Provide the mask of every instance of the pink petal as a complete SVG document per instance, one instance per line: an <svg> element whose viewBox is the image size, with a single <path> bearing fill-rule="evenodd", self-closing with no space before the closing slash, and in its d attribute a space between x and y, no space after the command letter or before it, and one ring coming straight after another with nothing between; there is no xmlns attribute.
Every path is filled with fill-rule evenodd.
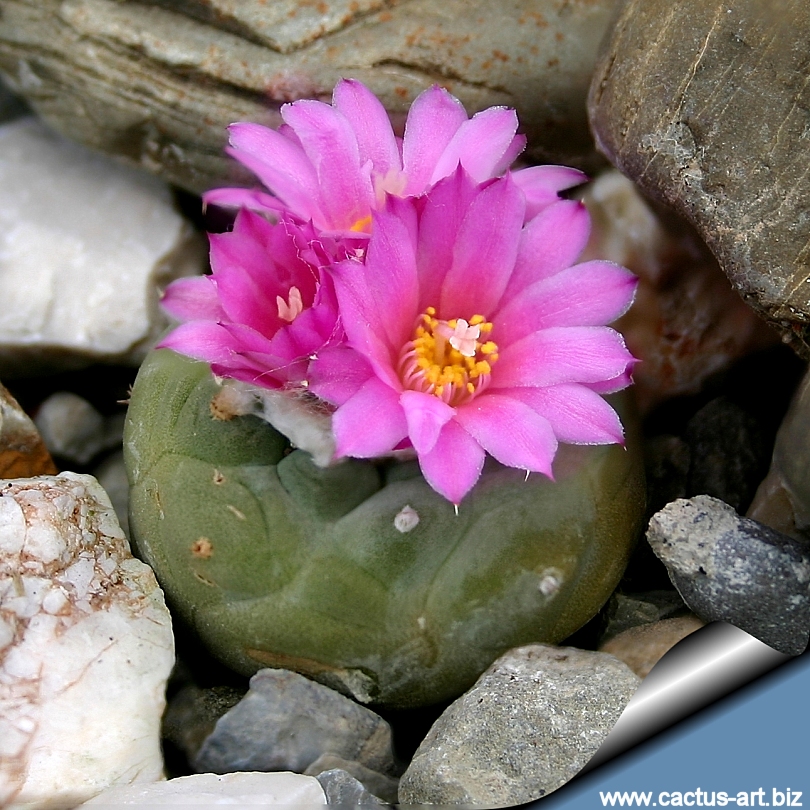
<svg viewBox="0 0 810 810"><path fill-rule="evenodd" d="M559 439L565 443L597 445L618 443L623 445L624 439L623 429L619 417L613 409L602 397L583 385L571 384L563 384L541 388L530 388L512 389L509 394L529 406L548 421Z"/></svg>
<svg viewBox="0 0 810 810"><path fill-rule="evenodd" d="M235 188L220 188L204 192L202 196L203 206L211 205L223 207L244 208L266 214L275 215L287 210L281 200L267 193L257 189Z"/></svg>
<svg viewBox="0 0 810 810"><path fill-rule="evenodd" d="M438 307L445 276L452 265L457 234L472 201L478 192L477 186L460 166L453 174L436 184L425 199L425 205L421 216L418 236L417 261L420 291L419 312L429 306Z"/></svg>
<svg viewBox="0 0 810 810"><path fill-rule="evenodd" d="M189 357L211 363L226 363L232 359L239 347L238 343L222 325L208 321L192 321L181 325L169 333L157 344L156 348L168 348Z"/></svg>
<svg viewBox="0 0 810 810"><path fill-rule="evenodd" d="M525 287L574 264L587 243L590 230L590 220L588 212L582 203L573 201L560 201L548 207L525 226L519 247L514 271L507 290L507 297L517 296Z"/></svg>
<svg viewBox="0 0 810 810"><path fill-rule="evenodd" d="M412 335L417 315L418 293L414 237L415 233L415 218L401 217L391 210L375 212L373 222L373 236L369 242L365 264L346 262L338 266L335 278L338 295L348 287L352 287L354 297L363 301L362 308L369 326L396 354ZM404 209L405 215L413 204L401 199L394 207ZM347 334L353 335L350 317L344 316L344 322Z"/></svg>
<svg viewBox="0 0 810 810"><path fill-rule="evenodd" d="M356 222L367 216L373 204L374 198L369 175L363 173L357 139L347 119L331 106L315 100L303 100L281 107L281 115L294 130L316 172L319 186L320 207L325 218L324 223L314 222L318 227L328 230L350 229Z"/></svg>
<svg viewBox="0 0 810 810"><path fill-rule="evenodd" d="M610 394L624 389L633 383L632 373L635 366L640 361L634 358L624 373L611 379L592 383L585 383L586 387L599 394Z"/></svg>
<svg viewBox="0 0 810 810"><path fill-rule="evenodd" d="M559 201L559 192L587 182L589 178L581 171L568 167L552 165L544 165L526 168L513 173L513 178L526 196L527 206L527 219L532 218L549 205Z"/></svg>
<svg viewBox="0 0 810 810"><path fill-rule="evenodd" d="M256 174L259 179L294 212L305 219L318 220L321 216L318 208L319 192L317 175L312 164L299 146L276 131L254 123L236 123L229 127L231 149L227 150L236 159Z"/></svg>
<svg viewBox="0 0 810 810"><path fill-rule="evenodd" d="M506 347L501 347L499 360L492 365L492 384L493 388L538 387L571 382L594 383L613 379L625 373L635 360L626 348L622 335L608 327L553 327L532 334Z"/></svg>
<svg viewBox="0 0 810 810"><path fill-rule="evenodd" d="M430 182L434 183L452 173L460 163L476 182L482 182L492 177L495 169L512 146L518 123L517 116L514 110L500 107L492 107L478 113L461 125L436 164Z"/></svg>
<svg viewBox="0 0 810 810"><path fill-rule="evenodd" d="M374 375L372 367L361 354L345 345L336 345L319 352L316 360L311 363L308 374L309 388L315 395L333 405L342 405L358 391L368 379Z"/></svg>
<svg viewBox="0 0 810 810"><path fill-rule="evenodd" d="M161 306L173 317L179 320L209 320L216 321L225 316L218 299L216 284L210 275L177 279L168 285L161 300Z"/></svg>
<svg viewBox="0 0 810 810"><path fill-rule="evenodd" d="M335 88L333 96L333 105L350 123L358 144L361 163L371 160L375 172L384 175L391 169L400 170L401 166L399 151L387 112L375 95L359 81L349 79L340 81Z"/></svg>
<svg viewBox="0 0 810 810"><path fill-rule="evenodd" d="M524 204L522 194L508 177L494 182L475 196L460 227L453 255L453 263L442 284L440 304L440 317L446 318L461 317L469 319L474 313L488 317L493 313L509 281L515 262L521 229L523 224Z"/></svg>
<svg viewBox="0 0 810 810"><path fill-rule="evenodd" d="M526 404L507 395L485 394L458 409L457 421L487 452L504 465L542 473L552 478L552 462L557 449L557 441L552 427L547 420Z"/></svg>
<svg viewBox="0 0 810 810"><path fill-rule="evenodd" d="M437 162L461 125L467 121L467 114L461 102L439 86L435 85L418 95L410 108L406 122L403 144L403 164L407 179L406 194L411 195L418 195L424 192L431 181Z"/></svg>
<svg viewBox="0 0 810 810"><path fill-rule="evenodd" d="M386 330L380 314L366 295L365 284L365 267L358 261L349 260L335 265L332 269L341 319L349 345L367 359L380 379L385 380L391 388L399 386L399 379L394 368L400 346L394 347L388 343Z"/></svg>
<svg viewBox="0 0 810 810"><path fill-rule="evenodd" d="M337 446L336 453L338 457L348 456L360 458L373 458L389 452L407 436L407 424L403 410L399 403L399 393L375 377L370 377L361 388L334 413L332 422Z"/></svg>
<svg viewBox="0 0 810 810"><path fill-rule="evenodd" d="M247 325L269 337L285 322L279 318L277 296L287 301L293 286L297 287L307 308L312 302L318 278L317 270L299 259L294 236L285 229L290 225L273 225L260 216L244 209L239 212L232 233L210 234L212 266L222 307L230 320Z"/></svg>
<svg viewBox="0 0 810 810"><path fill-rule="evenodd" d="M428 453L433 449L442 429L455 414L455 409L451 407L433 395L414 391L404 391L400 396L400 403L404 411L408 427L408 434L413 446L418 454Z"/></svg>
<svg viewBox="0 0 810 810"><path fill-rule="evenodd" d="M430 452L419 455L420 468L428 484L436 491L457 506L480 477L486 455L484 450L475 439L453 419L444 426L436 443Z"/></svg>
<svg viewBox="0 0 810 810"><path fill-rule="evenodd" d="M527 138L523 135L516 135L497 165L493 169L492 176L499 176L508 170L517 157L524 151L527 143ZM527 219L530 218L527 212Z"/></svg>
<svg viewBox="0 0 810 810"><path fill-rule="evenodd" d="M601 326L613 321L625 312L632 302L638 279L624 267L603 261L592 261L565 269L526 288L502 308L494 320L493 338L508 345L535 331L555 326Z"/></svg>

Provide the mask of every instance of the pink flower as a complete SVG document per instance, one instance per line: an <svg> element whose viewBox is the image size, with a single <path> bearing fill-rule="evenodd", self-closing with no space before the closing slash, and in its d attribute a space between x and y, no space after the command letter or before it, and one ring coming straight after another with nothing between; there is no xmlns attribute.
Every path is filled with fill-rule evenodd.
<svg viewBox="0 0 810 810"><path fill-rule="evenodd" d="M210 364L214 373L272 389L297 385L304 379L311 354L342 337L331 279L301 257L314 235L309 227L304 229L286 220L271 225L264 217L243 209L238 215L231 233L209 235L212 275L179 279L168 286L161 305L173 316L184 323L164 338L159 345Z"/></svg>
<svg viewBox="0 0 810 810"><path fill-rule="evenodd" d="M409 111L402 140L396 137L382 103L361 82L345 79L336 85L331 105L315 100L303 100L282 106L281 114L286 124L277 131L250 122L230 125L230 154L256 174L272 195L258 190L227 188L206 193L205 202L231 206L244 206L267 212L288 211L303 221L311 221L320 233L365 237L371 225L371 214L383 205L387 193L402 197L418 196L461 165L477 183L502 174L526 145L524 136L516 135L518 121L514 110L499 107L486 109L470 118L459 101L437 85L417 96ZM557 192L585 181L583 173L563 167L536 167L516 174L515 180L525 192L531 215L558 199Z"/></svg>
<svg viewBox="0 0 810 810"><path fill-rule="evenodd" d="M526 224L526 198L511 175L479 186L460 169L419 200L389 199L385 208L376 212L364 263L347 259L333 267L335 287L347 343L321 352L310 368L310 390L337 407L332 419L338 455L373 459L401 447L413 446L428 484L456 505L477 481L487 452L504 465L550 475L558 441L588 444L622 443L624 434L617 415L599 394L628 386L634 361L617 332L605 326L628 309L635 291L636 278L625 269L603 260L574 264L585 244L590 226L587 212L579 202L554 201Z"/></svg>

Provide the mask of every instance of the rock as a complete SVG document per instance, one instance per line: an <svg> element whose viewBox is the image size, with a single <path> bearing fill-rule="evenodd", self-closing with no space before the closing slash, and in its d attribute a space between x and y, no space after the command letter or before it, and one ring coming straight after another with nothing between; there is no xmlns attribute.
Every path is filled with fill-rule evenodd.
<svg viewBox="0 0 810 810"><path fill-rule="evenodd" d="M63 473L57 476L5 481L0 486L0 802L33 808L74 806L112 785L160 780L163 765L159 741L160 718L165 704L164 691L174 658L170 616L150 568L132 557L105 493L91 476Z"/></svg>
<svg viewBox="0 0 810 810"><path fill-rule="evenodd" d="M727 621L781 652L795 656L804 651L810 639L810 558L807 545L752 520L740 517L729 505L708 496L697 496L687 500L677 500L652 517L647 534L650 545L667 567L672 581L691 610L706 621Z"/></svg>
<svg viewBox="0 0 810 810"><path fill-rule="evenodd" d="M377 714L332 690L293 672L279 669L262 669L251 678L249 692L240 702L217 721L214 731L204 742L193 762L193 767L199 772L225 773L243 770L264 771L289 770L301 773L323 753L331 753L360 763L373 770L390 773L394 766L390 726Z"/></svg>
<svg viewBox="0 0 810 810"><path fill-rule="evenodd" d="M373 462L353 459L321 470L300 450L291 451L282 436L266 423L251 415L221 421L211 416L211 403L222 389L205 365L159 349L142 365L132 393L124 445L131 482L130 523L134 545L155 570L169 598L214 656L247 676L266 666L295 670L365 703L404 709L451 700L468 688L500 652L533 641L557 642L567 637L598 613L620 579L644 518L643 472L633 415L622 396L614 399L627 430L628 446L561 447L554 461L555 481L488 462L478 483L458 512L426 483L414 461ZM405 506L420 516L410 532L401 532Z"/></svg>
<svg viewBox="0 0 810 810"><path fill-rule="evenodd" d="M102 451L122 443L124 415L117 415L106 419L84 398L69 392L58 392L48 397L39 407L34 421L51 453L67 461L84 465Z"/></svg>
<svg viewBox="0 0 810 810"><path fill-rule="evenodd" d="M349 807L369 805L381 805L386 803L369 792L360 781L344 770L337 768L320 772L315 776L325 793L327 804L342 807ZM397 802L395 796L391 803Z"/></svg>
<svg viewBox="0 0 810 810"><path fill-rule="evenodd" d="M318 778L327 793L328 803L337 803L352 804L369 801L377 801L377 796L382 801L393 804L397 803L397 796L399 780L372 770L355 761L350 761L331 754L323 754L303 772ZM367 794L371 794L371 799L358 791L358 801L351 799L350 794L356 790L352 783L358 783ZM349 791L344 799L332 799L331 786L337 788L340 792ZM351 782L344 778L343 773L351 778Z"/></svg>
<svg viewBox="0 0 810 810"><path fill-rule="evenodd" d="M181 777L153 784L111 788L93 799L84 803L79 807L103 807L126 806L150 807L159 806L190 806L205 807L221 805L256 806L276 806L305 808L326 805L326 799L323 788L315 778L292 773L236 773L223 775L201 774Z"/></svg>
<svg viewBox="0 0 810 810"><path fill-rule="evenodd" d="M54 475L57 470L43 441L34 424L5 387L0 383L0 479L23 478L39 475Z"/></svg>
<svg viewBox="0 0 810 810"><path fill-rule="evenodd" d="M279 125L279 104L303 97L328 98L339 77L362 79L378 94L400 125L408 105L418 93L438 80L461 99L471 113L492 105L516 106L529 141L528 157L536 161L592 166L599 162L587 125L585 99L598 48L617 2L612 0L570 3L566 0L444 0L440 7L431 0L413 0L403 5L382 0L331 0L319 4L303 0L240 0L190 0L131 4L108 0L47 0L34 4L21 0L5 0L0 28L0 68L11 88L23 95L46 121L68 136L156 173L186 189L198 192L235 181L234 168L223 153L227 124L244 119Z"/></svg>
<svg viewBox="0 0 810 810"><path fill-rule="evenodd" d="M779 341L777 335L741 300L697 234L682 221L645 200L636 185L613 169L602 173L584 190L583 199L592 217L592 233L582 259L603 258L628 267L640 278L634 306L614 324L625 336L629 349L643 361L634 369L635 395L644 413L668 398L699 392L708 378L748 353Z"/></svg>
<svg viewBox="0 0 810 810"><path fill-rule="evenodd" d="M706 494L723 501L741 513L748 507L767 467L767 448L763 434L757 419L743 408L722 395L710 401L689 420L683 437L689 447L691 461L687 480L687 496Z"/></svg>
<svg viewBox="0 0 810 810"><path fill-rule="evenodd" d="M641 678L645 678L656 663L683 638L706 624L694 614L659 621L628 629L599 646L600 651L611 654L626 664Z"/></svg>
<svg viewBox="0 0 810 810"><path fill-rule="evenodd" d="M163 736L171 742L185 754L189 762L193 761L206 739L214 730L217 721L228 711L238 704L244 696L244 691L225 685L208 688L201 688L193 684L188 684L183 687L170 699L163 720Z"/></svg>
<svg viewBox="0 0 810 810"><path fill-rule="evenodd" d="M686 610L684 602L676 591L658 590L644 593L624 594L616 592L611 598L606 610L607 623L601 638L601 644L632 628L655 623L671 618L677 614Z"/></svg>
<svg viewBox="0 0 810 810"><path fill-rule="evenodd" d="M400 780L399 801L403 804L465 804L489 807L507 807L539 799L571 779L588 761L607 736L641 681L625 664L604 653L536 644L514 649L496 661L468 692L454 702L436 721Z"/></svg>
<svg viewBox="0 0 810 810"><path fill-rule="evenodd" d="M199 238L173 207L171 193L164 184L141 173L117 165L55 135L33 119L25 118L0 126L0 301L0 373L10 376L36 374L48 370L80 367L98 361L137 364L168 322L158 309L159 288L178 276L202 271L204 254Z"/></svg>
<svg viewBox="0 0 810 810"><path fill-rule="evenodd" d="M748 516L777 530L798 539L810 537L810 466L806 463L810 450L810 373L802 381L778 432L774 448L769 472L758 488L748 512Z"/></svg>
<svg viewBox="0 0 810 810"><path fill-rule="evenodd" d="M588 101L590 118L598 146L611 162L651 197L670 206L694 226L745 301L769 321L800 354L810 357L810 292L807 245L809 220L810 178L806 170L806 134L810 125L810 108L806 101L806 44L810 35L810 7L802 0L780 0L776 3L744 0L731 4L717 0L685 0L674 5L664 0L629 0L623 7L596 66Z"/></svg>

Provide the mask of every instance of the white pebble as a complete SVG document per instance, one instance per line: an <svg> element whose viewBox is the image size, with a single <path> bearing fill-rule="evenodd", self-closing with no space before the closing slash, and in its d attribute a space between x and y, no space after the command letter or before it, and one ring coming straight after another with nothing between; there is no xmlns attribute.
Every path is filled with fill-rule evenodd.
<svg viewBox="0 0 810 810"><path fill-rule="evenodd" d="M3 540L0 551L0 807L73 807L113 785L161 780L163 765L159 739L160 720L165 706L165 687L174 659L170 617L151 569L131 556L119 527L103 530L115 520L109 499L93 478L65 472L58 476L14 480L1 489L0 516Z"/></svg>

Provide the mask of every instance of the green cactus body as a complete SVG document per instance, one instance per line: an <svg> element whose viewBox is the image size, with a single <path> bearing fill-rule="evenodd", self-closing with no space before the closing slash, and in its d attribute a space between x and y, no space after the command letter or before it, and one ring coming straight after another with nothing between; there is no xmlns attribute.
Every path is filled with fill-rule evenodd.
<svg viewBox="0 0 810 810"><path fill-rule="evenodd" d="M294 669L366 702L396 707L428 704L459 695L504 650L530 641L558 642L595 615L616 585L640 529L644 505L643 476L636 447L561 447L555 466L556 482L491 463L457 511L425 483L415 461L375 463L351 460L322 470L257 416L241 416L225 421L211 417L211 401L221 388L206 366L162 349L149 355L134 387L124 443L131 484L131 527L136 550L154 569L173 607L192 625L212 652L233 668L248 675L267 665Z"/></svg>

